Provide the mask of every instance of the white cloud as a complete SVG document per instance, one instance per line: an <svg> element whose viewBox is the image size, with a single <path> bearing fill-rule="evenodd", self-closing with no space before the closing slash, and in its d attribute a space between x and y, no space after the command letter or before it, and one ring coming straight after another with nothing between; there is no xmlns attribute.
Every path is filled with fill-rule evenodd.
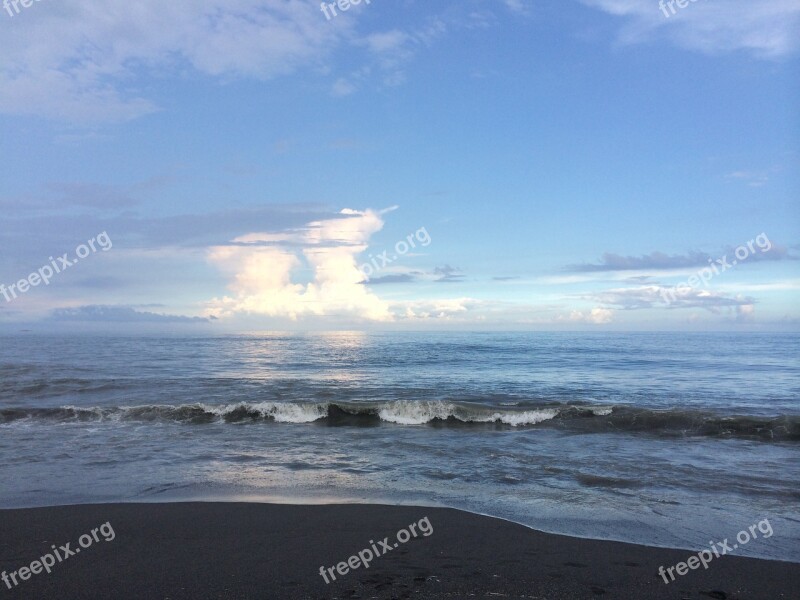
<svg viewBox="0 0 800 600"><path fill-rule="evenodd" d="M710 0L698 0L681 9L676 7L676 15L665 16L656 0L582 0L584 4L598 8L613 15L626 18L626 22L620 33L620 40L624 43L639 43L660 35L665 36L679 46L708 53L744 50L766 58L775 58L795 52L800 46L800 3L796 0L728 0L721 2Z"/></svg>
<svg viewBox="0 0 800 600"><path fill-rule="evenodd" d="M413 301L398 303L394 306L401 312L403 318L410 320L449 320L458 315L462 315L469 312L473 308L481 304L479 301L469 298L458 298L454 299L446 299Z"/></svg>
<svg viewBox="0 0 800 600"><path fill-rule="evenodd" d="M234 295L210 301L207 314L219 317L230 317L240 313L284 317L295 320L304 316L354 317L372 321L392 321L393 317L388 305L362 284L363 276L357 265L357 256L366 249L369 238L383 227L382 213L369 210L363 212L345 209L340 217L309 223L304 229L278 233L252 233L235 239L232 245L212 247L209 252L209 260L233 278L229 287ZM307 265L314 273L313 281L306 283L294 283L293 276L303 265Z"/></svg>
<svg viewBox="0 0 800 600"><path fill-rule="evenodd" d="M612 310L598 307L585 312L579 311L572 311L567 320L579 323L602 324L607 324L612 322L614 317L614 311Z"/></svg>

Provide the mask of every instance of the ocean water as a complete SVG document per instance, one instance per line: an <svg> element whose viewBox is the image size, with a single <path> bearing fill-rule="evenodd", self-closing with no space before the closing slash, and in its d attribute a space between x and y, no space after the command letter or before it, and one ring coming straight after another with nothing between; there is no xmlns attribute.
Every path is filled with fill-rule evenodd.
<svg viewBox="0 0 800 600"><path fill-rule="evenodd" d="M260 334L213 337L130 337L18 335L0 337L0 508L79 503L190 500L235 500L288 502L373 502L449 506L508 519L545 531L666 546L704 548L768 518L775 535L739 546L736 554L800 561L800 336L771 334L373 333L341 332L325 334Z"/></svg>

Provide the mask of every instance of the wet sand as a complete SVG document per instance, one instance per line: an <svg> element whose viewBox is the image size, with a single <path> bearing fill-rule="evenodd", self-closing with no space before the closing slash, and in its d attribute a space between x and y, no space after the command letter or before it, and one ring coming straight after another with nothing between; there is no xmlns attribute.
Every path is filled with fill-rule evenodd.
<svg viewBox="0 0 800 600"><path fill-rule="evenodd" d="M51 599L158 599L181 600L232 599L467 598L592 599L787 599L800 597L800 564L724 555L666 585L658 572L659 565L668 568L686 560L695 552L568 537L538 532L512 523L450 509L375 505L335 505L313 506L230 503L173 503L169 504L100 504L0 511L0 571L16 572L17 586L0 583L0 598ZM43 571L21 580L20 569L69 542L75 554L55 561L50 573ZM361 559L346 563L365 549L377 554L365 569ZM403 528L411 539L403 543L396 536ZM328 584L319 572L324 567Z"/></svg>

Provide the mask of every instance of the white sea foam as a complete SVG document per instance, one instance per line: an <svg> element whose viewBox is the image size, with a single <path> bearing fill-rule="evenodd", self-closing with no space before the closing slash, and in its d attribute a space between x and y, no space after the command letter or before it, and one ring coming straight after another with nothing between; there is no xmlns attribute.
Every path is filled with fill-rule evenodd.
<svg viewBox="0 0 800 600"><path fill-rule="evenodd" d="M270 418L277 422L286 423L309 423L326 417L328 413L328 404L306 403L262 402L257 403L242 403L217 406L201 405L204 410L224 418L238 410L257 413L266 418Z"/></svg>
<svg viewBox="0 0 800 600"><path fill-rule="evenodd" d="M216 405L202 403L179 405L145 405L121 407L85 407L65 406L55 410L70 422L74 419L118 422L131 420L146 421L208 422L208 418L236 422L247 422L253 420L271 420L279 423L298 424L314 422L329 417L331 408L336 407L353 418L374 416L385 422L403 425L424 425L435 420L444 421L450 419L466 423L500 423L516 427L532 425L556 418L560 413L560 408L504 408L442 400L400 400L377 403L280 402L270 401ZM613 407L599 406L586 409L596 416L606 416L612 413Z"/></svg>
<svg viewBox="0 0 800 600"><path fill-rule="evenodd" d="M470 407L466 407L443 401L420 401L414 402L400 401L383 406L378 413L379 417L384 421L406 425L419 425L427 423L436 419L445 420L452 417L463 422L487 423L498 422L514 426L530 425L554 418L558 413L558 409L547 409L523 411L486 412Z"/></svg>
<svg viewBox="0 0 800 600"><path fill-rule="evenodd" d="M379 417L384 421L407 425L419 425L427 423L437 418L443 420L455 415L456 406L450 403L439 401L399 401L384 406L378 412Z"/></svg>
<svg viewBox="0 0 800 600"><path fill-rule="evenodd" d="M289 423L309 423L327 417L328 413L328 406L325 404L310 403L306 404L262 402L252 406L264 415L273 418L276 422Z"/></svg>
<svg viewBox="0 0 800 600"><path fill-rule="evenodd" d="M560 412L556 409L542 409L540 410L534 410L519 412L493 413L490 421L498 421L512 426L531 425L552 419Z"/></svg>

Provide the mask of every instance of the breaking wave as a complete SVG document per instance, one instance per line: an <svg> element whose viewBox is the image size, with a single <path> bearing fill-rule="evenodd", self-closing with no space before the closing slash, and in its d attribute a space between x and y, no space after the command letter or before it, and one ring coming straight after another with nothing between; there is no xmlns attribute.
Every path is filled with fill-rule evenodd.
<svg viewBox="0 0 800 600"><path fill-rule="evenodd" d="M577 433L629 432L667 436L703 436L753 439L767 441L800 441L800 416L784 415L771 417L757 416L721 416L707 411L678 409L656 410L630 406L602 406L566 404L538 406L505 406L438 400L421 401L398 400L386 402L362 403L330 402L247 402L219 405L202 404L121 406L110 407L0 408L0 424L23 422L172 422L191 424L271 422L293 424L310 423L333 426L365 426L387 424L403 426L522 428L554 428Z"/></svg>

